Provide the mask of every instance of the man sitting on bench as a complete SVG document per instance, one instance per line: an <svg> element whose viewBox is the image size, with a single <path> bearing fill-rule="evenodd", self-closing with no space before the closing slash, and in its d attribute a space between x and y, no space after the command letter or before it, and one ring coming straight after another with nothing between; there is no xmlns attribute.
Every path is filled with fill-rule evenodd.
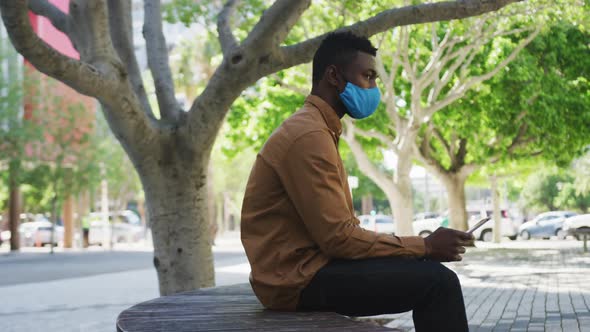
<svg viewBox="0 0 590 332"><path fill-rule="evenodd" d="M455 273L439 262L460 260L466 246L473 244L473 237L467 233L441 227L425 239L415 236L401 237L364 230L355 216L345 170L337 148L342 129L341 118L347 115L359 120L375 112L380 101L375 64L376 50L367 39L348 33L332 33L322 42L313 59L313 89L301 108L285 121L270 137L258 155L249 178L243 204L241 224L242 241L251 266L250 282L257 297L265 307L276 310L331 311L350 316L360 316L402 312L412 310L416 331L468 331L461 286Z"/></svg>

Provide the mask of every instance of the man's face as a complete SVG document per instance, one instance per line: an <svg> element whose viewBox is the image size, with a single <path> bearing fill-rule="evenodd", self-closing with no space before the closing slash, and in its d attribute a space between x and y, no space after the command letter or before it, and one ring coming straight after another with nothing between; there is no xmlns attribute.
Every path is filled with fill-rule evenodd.
<svg viewBox="0 0 590 332"><path fill-rule="evenodd" d="M377 77L375 56L359 51L353 61L346 67L342 68L344 77L344 79L362 88L371 88L376 87L376 81ZM339 87L339 91L343 91L347 82L340 82Z"/></svg>

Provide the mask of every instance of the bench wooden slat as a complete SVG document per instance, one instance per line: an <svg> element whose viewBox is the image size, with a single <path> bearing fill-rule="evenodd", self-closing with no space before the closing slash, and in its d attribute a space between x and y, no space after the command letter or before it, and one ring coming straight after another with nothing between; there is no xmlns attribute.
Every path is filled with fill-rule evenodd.
<svg viewBox="0 0 590 332"><path fill-rule="evenodd" d="M339 314L327 312L287 312L266 310L259 303L248 284L235 285L198 290L158 298L138 304L122 312L118 317L116 326L118 332L132 332L173 331L177 332L194 331L267 331L271 332L284 331L329 331L391 332L395 330L365 322L355 321Z"/></svg>

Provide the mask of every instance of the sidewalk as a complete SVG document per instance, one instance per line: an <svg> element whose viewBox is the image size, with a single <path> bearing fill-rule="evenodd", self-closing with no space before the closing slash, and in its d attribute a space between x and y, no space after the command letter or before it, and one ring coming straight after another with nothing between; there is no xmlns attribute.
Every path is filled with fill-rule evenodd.
<svg viewBox="0 0 590 332"><path fill-rule="evenodd" d="M582 254L582 242L573 240L523 241L507 241L500 244L477 243L478 248L469 248L462 262L447 264L458 273L463 286L470 331L507 331L590 332L590 254ZM113 331L115 317L124 309L135 304L158 296L156 275L153 268L43 282L0 287L0 331L76 331L91 332ZM238 254L216 263L216 276L218 285L248 282L249 267L245 259L237 233L229 233L217 239L214 251L218 253L234 253ZM369 318L389 327L397 327L409 332L413 330L411 312L397 315L386 315ZM0 255L0 261L19 259L24 264L30 264L29 257L38 256L32 252L18 257ZM35 274L33 266L30 272Z"/></svg>
<svg viewBox="0 0 590 332"><path fill-rule="evenodd" d="M155 269L148 264L147 268L134 269L126 271L98 274L46 281L22 283L0 286L0 332L35 332L39 331L82 332L111 332L115 330L115 321L120 312L136 304L159 296L157 279ZM214 253L223 253L223 259L216 261L216 285L224 285L248 282L248 267L243 265L246 259L237 233L225 233L217 240L217 244L213 249ZM0 269L13 264L26 265L25 272L29 274L40 273L37 264L41 261L51 261L51 257L48 253L49 248L26 248L20 253L0 253ZM77 249L65 250L57 247L56 252L67 252L71 254L92 257L98 252L109 252L99 247L92 247L87 250ZM152 246L141 246L137 245L125 246L116 246L114 251L145 251L148 257Z"/></svg>
<svg viewBox="0 0 590 332"><path fill-rule="evenodd" d="M450 268L456 271L462 283L469 325L472 332L493 331L537 331L590 332L590 254L582 252L582 242L571 240L562 241L550 240L546 241L527 241L505 242L498 244L477 243L478 247L469 249L462 262L447 264ZM414 332L411 313L397 315L384 315L377 318L388 327L395 327Z"/></svg>

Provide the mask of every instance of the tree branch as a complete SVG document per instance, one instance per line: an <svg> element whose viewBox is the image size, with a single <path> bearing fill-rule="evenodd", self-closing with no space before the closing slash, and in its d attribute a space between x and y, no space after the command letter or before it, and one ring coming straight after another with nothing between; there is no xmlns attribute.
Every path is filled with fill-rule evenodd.
<svg viewBox="0 0 590 332"><path fill-rule="evenodd" d="M28 0L28 7L31 11L37 15L43 16L49 19L54 27L65 34L69 36L70 31L70 27L71 21L69 16L47 0Z"/></svg>
<svg viewBox="0 0 590 332"><path fill-rule="evenodd" d="M150 106L137 60L134 50L134 45L132 29L132 0L108 0L109 16L110 16L109 23L111 38L114 47L119 57L127 70L132 87L146 113L151 119L156 119Z"/></svg>
<svg viewBox="0 0 590 332"><path fill-rule="evenodd" d="M206 146L213 141L227 111L233 102L245 88L260 78L277 71L272 65L266 65L277 61L276 56L273 54L303 12L309 7L311 0L278 0L269 8L265 11L261 18L238 49L243 49L250 52L235 52L228 57L224 56L222 64L218 67L204 90L199 97L195 99L190 109L188 117L188 134L196 146Z"/></svg>
<svg viewBox="0 0 590 332"><path fill-rule="evenodd" d="M452 27L448 29L440 48L435 53L423 71L417 83L420 93L429 86L431 86L427 98L427 105L431 105L438 97L443 88L449 83L456 71L462 64L466 63L465 58L470 55L474 56L479 48L484 42L484 38L483 27L489 15L475 19L475 23L464 33L460 37L448 38L453 31ZM466 45L454 50L454 46L466 40L472 41ZM440 73L443 68L447 68L441 78ZM426 116L428 117L432 114L426 109Z"/></svg>
<svg viewBox="0 0 590 332"><path fill-rule="evenodd" d="M466 164L462 165L459 169L457 169L456 173L458 173L460 177L464 178L465 179L474 172L481 167L480 165L473 163L469 163L471 164Z"/></svg>
<svg viewBox="0 0 590 332"><path fill-rule="evenodd" d="M393 178L385 174L372 163L360 144L354 136L356 128L349 121L345 123L345 133L343 138L347 143L351 150L359 168L365 174L376 184L383 189L396 184L393 183Z"/></svg>
<svg viewBox="0 0 590 332"><path fill-rule="evenodd" d="M251 31L243 43L244 47L259 51L276 49L285 39L288 34L304 12L311 5L311 0L276 0L272 6L265 11L261 18Z"/></svg>
<svg viewBox="0 0 590 332"><path fill-rule="evenodd" d="M525 136L528 130L528 123L522 123L519 128L518 132L512 140L510 145L505 149L508 155L513 155L516 149L520 147L525 146L530 143L535 141L535 138L532 137L525 140ZM489 160L492 163L500 162L503 151L494 154L496 155Z"/></svg>
<svg viewBox="0 0 590 332"><path fill-rule="evenodd" d="M417 77L417 73L416 72L415 67L413 67L409 58L409 43L410 35L409 37L408 27L402 26L404 27L400 27L400 39L399 46L401 50L400 54L400 58L401 64L408 77L409 81L416 81Z"/></svg>
<svg viewBox="0 0 590 332"><path fill-rule="evenodd" d="M506 58L492 70L485 74L478 76L473 77L464 84L469 87L489 79L498 73L502 69L508 65L520 52L526 46L538 35L540 31L540 27L536 27L536 29L523 41L512 51L510 55Z"/></svg>
<svg viewBox="0 0 590 332"><path fill-rule="evenodd" d="M169 63L168 51L166 41L162 31L162 24L161 5L159 0L144 0L144 23L143 32L146 43L148 65L153 76L158 103L162 119L166 121L177 121L180 114L180 107L176 100L173 81Z"/></svg>
<svg viewBox="0 0 590 332"><path fill-rule="evenodd" d="M349 128L354 128L354 134L371 138L376 139L388 148L394 150L397 154L398 150L397 147L392 143L392 139L386 135L382 133L372 130L369 131L363 130L354 125L353 121L349 117L343 120Z"/></svg>
<svg viewBox="0 0 590 332"><path fill-rule="evenodd" d="M431 130L434 137L438 139L445 149L445 150L451 159L453 158L453 152L450 145L443 136L439 129L430 124Z"/></svg>
<svg viewBox="0 0 590 332"><path fill-rule="evenodd" d="M423 4L404 7L385 11L371 18L337 30L338 31L350 31L356 34L368 37L395 27L421 23L458 19L480 15L487 12L495 11L507 5L522 0L458 0L456 1L449 1ZM324 34L315 38L294 45L281 48L283 63L278 66L278 70L295 66L310 61L322 40L328 35Z"/></svg>
<svg viewBox="0 0 590 332"><path fill-rule="evenodd" d="M141 111L141 106L126 77L126 72L115 52L110 37L106 0L101 1L75 2L70 3L70 14L73 29L70 38L77 38L81 61L70 58L52 48L37 36L30 24L26 1L16 1L0 0L0 8L2 12L2 18L12 42L18 52L22 55L40 71L64 83L79 92L96 98L100 101L105 115L112 130L132 159L136 161L142 156L151 155L148 147L153 146L155 127Z"/></svg>
<svg viewBox="0 0 590 332"><path fill-rule="evenodd" d="M382 98L385 103L387 113L390 119L393 123L398 133L401 125L401 117L397 111L396 98L397 98L394 86L395 78L395 73L398 67L398 63L396 61L392 61L392 66L389 76L384 66L382 57L379 52L376 57L376 65L377 71L380 77L382 77L382 81L385 87L385 92ZM395 58L396 54L393 55Z"/></svg>
<svg viewBox="0 0 590 332"><path fill-rule="evenodd" d="M457 164L458 167L466 165L465 164L465 158L467 154L467 139L465 138L460 138L459 143L459 148L456 154L455 160Z"/></svg>
<svg viewBox="0 0 590 332"><path fill-rule="evenodd" d="M228 56L232 51L238 47L238 42L235 37L232 31L231 23L231 19L235 12L237 0L228 0L224 6L218 17L217 22L218 38L221 46L222 52L224 56Z"/></svg>
<svg viewBox="0 0 590 332"><path fill-rule="evenodd" d="M438 78L439 73L442 68L446 63L440 60L441 58L446 52L449 47L453 45L449 45L449 41L452 34L452 28L448 27L446 32L441 42L437 42L437 36L433 35L431 43L432 47L433 54L427 64L422 71L421 79L424 81L424 87L428 86L435 78ZM433 33L435 33L435 28L436 24L434 22L432 25Z"/></svg>
<svg viewBox="0 0 590 332"><path fill-rule="evenodd" d="M432 173L439 175L445 175L446 171L439 161L432 156L430 144L431 143L432 127L428 127L424 134L421 144L418 147L417 143L413 143L414 156Z"/></svg>
<svg viewBox="0 0 590 332"><path fill-rule="evenodd" d="M95 67L89 64L66 56L54 49L37 36L30 24L28 13L28 9L25 1L18 1L0 0L0 7L4 24L12 43L19 53L25 57L31 64L41 72L58 80L63 82L82 94L97 97L105 97L112 88L106 77Z"/></svg>
<svg viewBox="0 0 590 332"><path fill-rule="evenodd" d="M493 41L496 37L507 36L517 34L528 31L528 32L532 31L530 27L526 28L514 29L513 30L501 32L497 32L491 35L488 41ZM477 54L474 50L467 60L462 64L459 76L462 81L465 78L469 72L469 67L471 63ZM518 55L519 52L535 38L539 31L537 31L535 35L527 42L525 39L522 46L519 50L518 47L514 50L513 54ZM491 75L488 79L494 76L497 72L497 71ZM481 46L486 43L480 43ZM497 69L499 70L504 67ZM508 62L513 60L513 59Z"/></svg>
<svg viewBox="0 0 590 332"><path fill-rule="evenodd" d="M467 91L472 87L491 78L510 63L518 55L520 51L536 37L540 31L540 28L538 28L533 32L512 51L511 54L502 61L493 69L485 74L472 77L465 82L456 84L443 99L436 102L430 105L427 112L430 115L443 108L455 101L463 97Z"/></svg>

